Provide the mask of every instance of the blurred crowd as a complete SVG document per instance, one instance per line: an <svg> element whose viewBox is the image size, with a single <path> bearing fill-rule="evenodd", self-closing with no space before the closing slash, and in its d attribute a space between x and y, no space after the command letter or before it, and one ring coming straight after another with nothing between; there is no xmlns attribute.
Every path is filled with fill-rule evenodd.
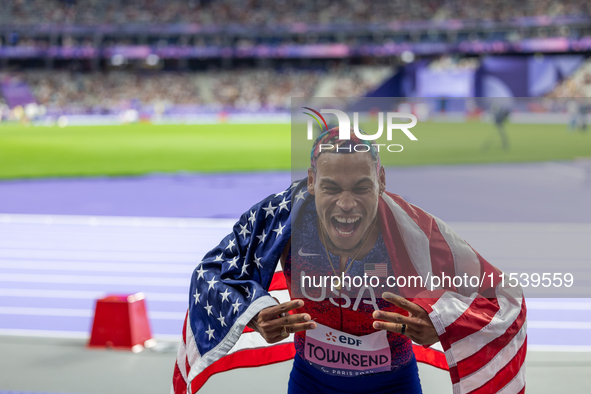
<svg viewBox="0 0 591 394"><path fill-rule="evenodd" d="M484 19L499 20L526 16L589 15L591 8L588 1L582 0L525 0L521 1L505 0L380 0L373 1L341 0L2 0L1 22L20 24L56 23L63 24L194 23L209 25L215 24L276 25L300 23L304 22L310 24L348 22L384 22L397 21L463 19L478 20Z"/></svg>
<svg viewBox="0 0 591 394"><path fill-rule="evenodd" d="M238 108L258 109L262 107L269 108L290 108L290 97L309 97L313 96L330 97L358 97L363 96L374 89L395 72L389 67L357 66L359 67L342 67L331 69L330 71L298 70L293 69L278 71L267 69L209 73L207 77L210 82L211 91L216 105Z"/></svg>
<svg viewBox="0 0 591 394"><path fill-rule="evenodd" d="M313 71L288 70L280 72L266 69L260 70L240 70L228 72L210 73L208 75L210 89L212 96L212 104L240 109L279 108L289 108L291 97L307 97L312 96L321 78L321 73Z"/></svg>
<svg viewBox="0 0 591 394"><path fill-rule="evenodd" d="M40 72L36 71L21 74L32 89L38 103L47 107L68 107L76 106L88 108L96 107L107 108L117 108L123 106L131 106L143 103L147 104L160 102L174 104L200 104L201 100L198 87L195 80L184 74L171 73L146 74L122 72L80 74L65 72Z"/></svg>
<svg viewBox="0 0 591 394"><path fill-rule="evenodd" d="M210 71L206 73L174 72L138 73L119 71L104 73L82 73L39 71L15 74L20 78L27 82L39 104L49 108L77 107L84 108L104 108L108 109L129 108L150 105L168 106L173 105L200 105L218 109L223 108L256 110L261 108L272 109L289 109L291 97L311 97L320 92L323 96L348 97L362 96L374 89L394 72L390 67L362 66L360 67L344 67L330 72L326 70L293 70L256 69L225 71Z"/></svg>
<svg viewBox="0 0 591 394"><path fill-rule="evenodd" d="M507 20L518 17L536 16L589 15L591 12L591 6L588 1L570 0L557 1L551 0L524 0L520 1L508 0L484 0L472 1L454 0L452 1L443 1L443 6L439 8L435 19L490 20Z"/></svg>
<svg viewBox="0 0 591 394"><path fill-rule="evenodd" d="M345 67L337 68L332 71L330 79L323 84L322 89L317 91L317 96L334 97L362 97L376 89L379 86L388 78L394 74L394 70L389 67L369 67L363 67L351 68Z"/></svg>

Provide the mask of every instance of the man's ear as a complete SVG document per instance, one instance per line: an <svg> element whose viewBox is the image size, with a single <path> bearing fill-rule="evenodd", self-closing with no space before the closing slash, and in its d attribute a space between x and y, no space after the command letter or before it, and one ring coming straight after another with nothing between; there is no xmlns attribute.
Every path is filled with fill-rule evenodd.
<svg viewBox="0 0 591 394"><path fill-rule="evenodd" d="M384 192L385 192L386 186L386 181L385 170L384 166L381 166L379 172L380 190L380 194Z"/></svg>
<svg viewBox="0 0 591 394"><path fill-rule="evenodd" d="M310 195L315 195L314 188L315 178L315 174L312 168L308 168L308 172L307 189Z"/></svg>

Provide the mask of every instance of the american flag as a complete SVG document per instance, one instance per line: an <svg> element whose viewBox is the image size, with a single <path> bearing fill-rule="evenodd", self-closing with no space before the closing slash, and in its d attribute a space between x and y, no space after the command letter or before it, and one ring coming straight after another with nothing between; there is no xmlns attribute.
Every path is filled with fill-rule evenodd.
<svg viewBox="0 0 591 394"><path fill-rule="evenodd" d="M364 271L367 276L386 277L388 272L388 267L386 263L371 263L373 264L366 263L364 266Z"/></svg>
<svg viewBox="0 0 591 394"><path fill-rule="evenodd" d="M219 245L206 254L193 273L190 285L189 305L182 333L182 342L177 356L172 389L174 393L194 393L215 373L239 367L256 366L288 360L295 355L292 337L275 345L268 345L259 334L245 326L260 310L277 304L276 298L281 302L289 301L289 296L283 272L276 272L279 258L291 235L292 195L300 207L306 193L303 189L297 194L292 192L298 184L297 182L286 190L269 196L241 216L230 234L223 239Z"/></svg>
<svg viewBox="0 0 591 394"><path fill-rule="evenodd" d="M296 218L302 205L313 198L307 194L306 179L293 184L286 190L268 197L243 214L231 233L206 255L194 271L191 279L189 304L173 376L172 394L196 393L212 374L236 368L260 366L288 360L295 355L292 336L276 344L267 344L259 334L247 328L246 324L261 310L278 303L289 300L285 279L277 264L280 256L291 235L291 221ZM478 288L459 288L454 291L439 289L421 292L419 299L416 292L405 294L403 287L400 295L418 304L427 311L438 333L442 350L432 347L413 345L417 360L450 371L455 394L468 393L520 393L525 391L526 309L520 288L502 289L498 279L493 286ZM380 227L389 255L396 251L406 257L391 263L395 275L437 275L444 271L447 275L499 275L500 271L487 262L443 222L393 194L385 193L379 203Z"/></svg>

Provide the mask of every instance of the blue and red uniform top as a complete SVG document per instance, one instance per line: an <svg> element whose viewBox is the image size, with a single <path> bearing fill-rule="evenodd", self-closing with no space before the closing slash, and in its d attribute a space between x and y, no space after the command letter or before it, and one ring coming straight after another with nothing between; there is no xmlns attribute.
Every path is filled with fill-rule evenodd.
<svg viewBox="0 0 591 394"><path fill-rule="evenodd" d="M396 288L386 288L386 277L380 278L380 284L376 287L361 288L352 286L349 290L344 287L340 290L331 291L330 280L325 287L308 286L308 280L305 287L299 292L302 271L309 276L316 276L318 283L321 276L339 276L340 256L328 253L332 263L332 268L329 263L326 250L320 239L318 229L318 218L313 200L303 210L297 222L292 224L292 244L283 268L291 299L304 299L305 305L301 308L297 309L296 313L308 313L316 323L357 336L362 336L376 332L372 325L375 320L372 315L376 308L386 311L407 314L407 312L382 299L380 295L384 289L397 294ZM385 243L380 233L374 246L368 254L358 261L354 261L345 274L353 277L363 277L368 264L387 264L387 275L394 276ZM402 368L414 361L412 342L407 336L387 331L387 337L391 353L391 371ZM294 343L297 354L304 360L305 331L295 333ZM347 267L352 262L350 258Z"/></svg>

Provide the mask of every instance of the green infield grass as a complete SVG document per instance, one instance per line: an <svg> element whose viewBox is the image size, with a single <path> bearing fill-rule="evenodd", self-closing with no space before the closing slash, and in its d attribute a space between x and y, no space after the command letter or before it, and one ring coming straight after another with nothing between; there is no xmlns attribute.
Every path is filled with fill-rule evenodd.
<svg viewBox="0 0 591 394"><path fill-rule="evenodd" d="M69 176L132 175L154 172L220 172L285 170L307 167L310 141L292 148L290 124L237 125L233 124L205 125L158 125L140 124L116 126L59 127L38 127L6 124L0 126L0 178L58 177ZM395 131L393 140L389 142L382 138L377 143L400 144L405 147L402 153L382 153L382 163L387 166L541 161L550 160L570 160L577 157L591 156L591 133L570 133L564 125L528 125L510 124L506 126L511 145L509 150L501 149L500 139L492 125L478 122L456 123L442 123L424 122L411 129L419 141L411 141L400 131ZM487 151L481 148L486 141L493 142ZM377 126L369 124L365 127L371 133Z"/></svg>

